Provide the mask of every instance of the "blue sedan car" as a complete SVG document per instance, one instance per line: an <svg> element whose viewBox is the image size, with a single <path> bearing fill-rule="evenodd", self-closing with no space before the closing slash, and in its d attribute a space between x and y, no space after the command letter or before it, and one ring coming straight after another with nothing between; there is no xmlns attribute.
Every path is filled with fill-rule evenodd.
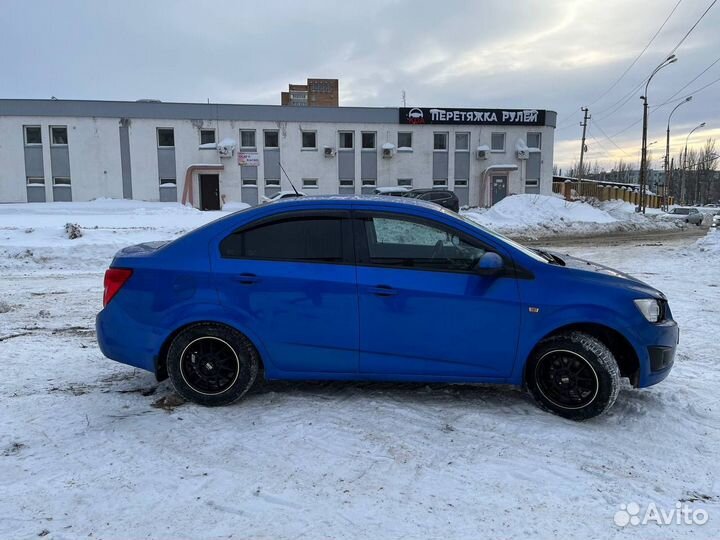
<svg viewBox="0 0 720 540"><path fill-rule="evenodd" d="M111 359L153 372L160 381L168 376L180 396L206 406L226 405L240 399L257 379L413 381L459 383L503 383L527 387L541 407L567 418L583 420L606 412L617 398L620 377L628 378L634 387L646 387L664 380L672 366L679 333L664 295L643 282L600 265L527 248L433 204L408 198L306 197L233 213L168 243L141 244L118 251L105 277L104 308L97 316L97 337L103 353Z"/></svg>

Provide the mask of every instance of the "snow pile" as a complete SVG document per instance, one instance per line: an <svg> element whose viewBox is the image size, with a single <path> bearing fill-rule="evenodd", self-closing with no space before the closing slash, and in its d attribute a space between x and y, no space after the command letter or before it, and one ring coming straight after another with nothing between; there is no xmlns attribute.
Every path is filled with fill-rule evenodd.
<svg viewBox="0 0 720 540"><path fill-rule="evenodd" d="M202 212L194 208L176 203L168 203L105 199L100 199L90 202L0 204L0 269L17 268L27 269L38 265L60 269L86 270L89 261L99 266L107 266L115 253L122 247L143 242L174 239L178 236L227 214L248 207L243 203L227 203L222 212Z"/></svg>
<svg viewBox="0 0 720 540"><path fill-rule="evenodd" d="M697 241L695 245L700 251L720 254L720 229L711 229L704 237Z"/></svg>
<svg viewBox="0 0 720 540"><path fill-rule="evenodd" d="M534 238L556 235L588 235L631 230L650 230L676 228L678 224L663 222L655 219L653 213L644 215L635 213L633 206L629 203L615 201L604 203L597 207L584 202L570 202L554 196L522 194L507 197L489 209L474 209L462 212L464 216L486 227L511 236Z"/></svg>
<svg viewBox="0 0 720 540"><path fill-rule="evenodd" d="M225 212L233 213L239 211L244 210L250 207L250 205L246 203L229 201L231 202L224 203L221 209Z"/></svg>

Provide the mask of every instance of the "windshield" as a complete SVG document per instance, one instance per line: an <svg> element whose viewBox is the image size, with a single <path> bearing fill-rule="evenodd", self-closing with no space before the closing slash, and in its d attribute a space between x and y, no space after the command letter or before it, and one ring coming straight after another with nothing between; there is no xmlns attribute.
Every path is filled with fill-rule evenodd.
<svg viewBox="0 0 720 540"><path fill-rule="evenodd" d="M671 213L675 214L679 214L686 215L690 213L690 209L686 208L674 208Z"/></svg>
<svg viewBox="0 0 720 540"><path fill-rule="evenodd" d="M541 255L537 252L511 239L493 231L482 226L476 222L459 214L457 216L466 223L503 242L510 245L524 254L538 261L547 263L551 262L548 258Z"/></svg>

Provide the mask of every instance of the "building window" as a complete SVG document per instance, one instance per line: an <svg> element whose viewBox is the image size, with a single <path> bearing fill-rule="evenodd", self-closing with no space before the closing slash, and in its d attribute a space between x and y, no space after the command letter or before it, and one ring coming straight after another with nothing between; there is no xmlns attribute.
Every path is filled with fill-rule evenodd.
<svg viewBox="0 0 720 540"><path fill-rule="evenodd" d="M45 181L44 177L27 177L27 185L44 185Z"/></svg>
<svg viewBox="0 0 720 540"><path fill-rule="evenodd" d="M317 150L316 133L315 131L302 131L302 150Z"/></svg>
<svg viewBox="0 0 720 540"><path fill-rule="evenodd" d="M339 132L339 148L345 150L350 150L354 148L354 132Z"/></svg>
<svg viewBox="0 0 720 540"><path fill-rule="evenodd" d="M408 151L412 150L412 132L398 132L398 151Z"/></svg>
<svg viewBox="0 0 720 540"><path fill-rule="evenodd" d="M157 128L158 147L174 147L174 128Z"/></svg>
<svg viewBox="0 0 720 540"><path fill-rule="evenodd" d="M367 150L376 150L376 133L372 132L363 132L361 135L362 149Z"/></svg>
<svg viewBox="0 0 720 540"><path fill-rule="evenodd" d="M401 187L412 187L412 179L410 178L398 178L397 181L397 185Z"/></svg>
<svg viewBox="0 0 720 540"><path fill-rule="evenodd" d="M243 178L241 182L242 186L255 187L257 186L257 179L253 178Z"/></svg>
<svg viewBox="0 0 720 540"><path fill-rule="evenodd" d="M447 187L447 179L434 179L433 182L433 187Z"/></svg>
<svg viewBox="0 0 720 540"><path fill-rule="evenodd" d="M455 187L467 187L468 185L468 180L464 179L465 180L456 180L454 181Z"/></svg>
<svg viewBox="0 0 720 540"><path fill-rule="evenodd" d="M350 179L340 179L339 182L340 187L354 187L354 180Z"/></svg>
<svg viewBox="0 0 720 540"><path fill-rule="evenodd" d="M276 130L265 130L264 133L264 148L279 148L279 132Z"/></svg>
<svg viewBox="0 0 720 540"><path fill-rule="evenodd" d="M176 179L174 178L160 178L160 186L163 187L171 187L176 186Z"/></svg>
<svg viewBox="0 0 720 540"><path fill-rule="evenodd" d="M42 143L41 126L24 126L24 141L25 145L41 145Z"/></svg>
<svg viewBox="0 0 720 540"><path fill-rule="evenodd" d="M455 151L469 151L470 147L470 133L464 132L460 132L455 134Z"/></svg>
<svg viewBox="0 0 720 540"><path fill-rule="evenodd" d="M280 179L265 179L265 183L266 187L276 187L280 186Z"/></svg>
<svg viewBox="0 0 720 540"><path fill-rule="evenodd" d="M70 177L55 177L54 176L53 181L54 186L69 186L71 185L71 181Z"/></svg>
<svg viewBox="0 0 720 540"><path fill-rule="evenodd" d="M256 135L255 130L240 130L240 144L241 148L249 149L250 148L256 148Z"/></svg>
<svg viewBox="0 0 720 540"><path fill-rule="evenodd" d="M436 151L447 151L448 147L448 134L443 132L436 132L433 139L434 143L433 149Z"/></svg>
<svg viewBox="0 0 720 540"><path fill-rule="evenodd" d="M56 146L63 146L68 144L68 134L66 126L50 126L51 141L51 145Z"/></svg>
<svg viewBox="0 0 720 540"><path fill-rule="evenodd" d="M505 133L491 133L491 152L505 152Z"/></svg>
<svg viewBox="0 0 720 540"><path fill-rule="evenodd" d="M365 187L375 187L376 185L376 179L363 179L362 182L362 186Z"/></svg>
<svg viewBox="0 0 720 540"><path fill-rule="evenodd" d="M214 129L200 129L200 145L208 145L216 143L216 134Z"/></svg>
<svg viewBox="0 0 720 540"><path fill-rule="evenodd" d="M302 180L302 184L304 189L309 189L318 188L318 179L316 178L303 178Z"/></svg>
<svg viewBox="0 0 720 540"><path fill-rule="evenodd" d="M541 149L541 133L533 132L527 134L527 146L530 148L534 148Z"/></svg>

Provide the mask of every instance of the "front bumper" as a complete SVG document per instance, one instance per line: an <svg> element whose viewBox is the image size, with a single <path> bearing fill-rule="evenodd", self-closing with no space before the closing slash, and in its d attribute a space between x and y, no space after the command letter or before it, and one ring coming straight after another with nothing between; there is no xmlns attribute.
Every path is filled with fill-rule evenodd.
<svg viewBox="0 0 720 540"><path fill-rule="evenodd" d="M640 371L636 387L647 387L659 383L668 376L674 364L674 358L679 338L679 329L677 324L673 319L651 326L644 337L645 345L637 348L640 364Z"/></svg>

